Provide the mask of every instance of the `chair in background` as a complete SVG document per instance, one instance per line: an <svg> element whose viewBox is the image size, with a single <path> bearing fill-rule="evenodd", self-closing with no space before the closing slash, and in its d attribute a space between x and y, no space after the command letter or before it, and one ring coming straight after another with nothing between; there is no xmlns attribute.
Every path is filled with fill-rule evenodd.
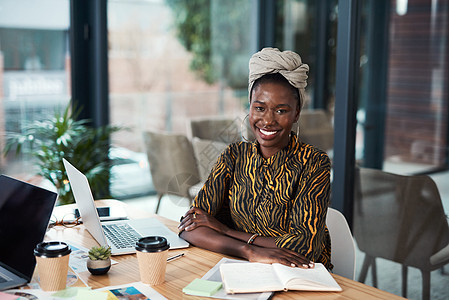
<svg viewBox="0 0 449 300"><path fill-rule="evenodd" d="M157 207L155 212L158 213L159 208L162 196L166 194L170 194L188 198L191 204L193 199L188 190L200 181L198 170L191 142L186 136L182 135L147 131L143 135L151 173L153 182L158 195Z"/></svg>
<svg viewBox="0 0 449 300"><path fill-rule="evenodd" d="M305 109L301 111L299 119L300 132L299 135L300 139L304 142L312 145L324 151L328 151L333 148L334 138L334 131L332 123L325 110L323 109ZM296 123L293 127L293 130L296 130Z"/></svg>
<svg viewBox="0 0 449 300"><path fill-rule="evenodd" d="M218 158L228 145L224 143L216 141L208 140L201 139L194 136L192 140L191 140L198 169L199 173L200 182L192 186L189 190L189 192L192 198L195 198L198 193L201 189L209 176L211 170L214 166L218 159Z"/></svg>
<svg viewBox="0 0 449 300"><path fill-rule="evenodd" d="M216 141L200 139L200 138L195 137L191 140L198 168L200 180L204 183L207 179L211 170L217 161L221 153L227 148L228 144Z"/></svg>
<svg viewBox="0 0 449 300"><path fill-rule="evenodd" d="M202 117L192 118L188 120L188 135L192 143L201 181L197 184L190 188L190 194L193 199L201 188L208 177L211 170L221 153L229 144L243 140L242 139L241 128L247 133L248 125L242 126L242 120L238 117L210 116Z"/></svg>
<svg viewBox="0 0 449 300"><path fill-rule="evenodd" d="M205 117L193 118L189 120L188 126L190 130L190 134L189 138L193 138L196 137L203 140L208 140L220 142L228 144L242 140L241 135L241 126L239 122L242 121L237 117L207 116L209 117Z"/></svg>
<svg viewBox="0 0 449 300"><path fill-rule="evenodd" d="M343 214L337 210L332 208L328 208L326 223L331 239L331 261L334 267L332 272L338 275L354 280L355 276L355 265L356 261L354 240L352 236L351 231Z"/></svg>
<svg viewBox="0 0 449 300"><path fill-rule="evenodd" d="M377 286L376 264L375 259L378 257L402 264L402 296L407 297L407 273L408 267L418 268L422 274L422 299L430 299L430 272L439 268L449 263L449 227L437 187L434 182L429 176L421 175L411 175L407 176L394 174L374 169L358 168L355 184L354 229L354 236L360 250L366 254L359 279L360 283L365 281L368 269L371 265L373 285Z"/></svg>

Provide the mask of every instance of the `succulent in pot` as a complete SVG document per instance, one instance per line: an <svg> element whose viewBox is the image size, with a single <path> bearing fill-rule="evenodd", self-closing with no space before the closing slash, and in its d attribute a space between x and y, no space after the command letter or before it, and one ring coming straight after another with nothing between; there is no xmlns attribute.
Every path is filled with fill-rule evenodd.
<svg viewBox="0 0 449 300"><path fill-rule="evenodd" d="M88 253L87 267L90 273L94 275L101 275L106 274L109 270L111 266L111 262L110 258L111 254L111 250L110 246L101 246L97 247L95 246L90 249Z"/></svg>

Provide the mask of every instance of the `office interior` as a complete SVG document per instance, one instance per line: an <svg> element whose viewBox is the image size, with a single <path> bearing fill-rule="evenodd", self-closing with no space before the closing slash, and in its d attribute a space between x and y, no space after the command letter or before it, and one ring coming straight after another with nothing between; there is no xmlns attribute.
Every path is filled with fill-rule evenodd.
<svg viewBox="0 0 449 300"><path fill-rule="evenodd" d="M248 61L252 54L265 46L296 51L310 67L307 91L308 99L301 113L305 121L300 125L300 133L328 153L333 162L331 206L343 212L350 225L357 244L374 232L379 246L375 277L372 263L363 282L395 294L403 295L403 266L409 264L406 297L412 299L423 299L423 273L408 260L403 246L396 245L393 258L382 258L382 251L400 242L416 250L422 236L418 234L405 242L402 238L421 217L426 217L422 226L435 220L425 209L436 203L435 213L447 223L449 211L449 117L448 0L226 0L97 0L93 1L59 0L3 0L0 4L0 148L4 148L11 133L22 133L29 124L49 118L70 103L82 108L77 119L87 119L93 128L110 124L124 128L112 134L110 155L119 162L111 166L108 196L154 211L159 200L150 169L144 135L148 130L184 135L193 141L191 121L199 119L231 120L232 125L219 127L249 137L243 129L248 107L247 79ZM363 179L364 169L374 169L404 176L427 175L436 183L438 195L411 201L411 195L404 192L401 199L386 201L389 192L403 187L379 183L371 188L378 196L370 210L381 216L403 221L401 230L392 238L388 229L394 222L380 226L363 218L363 184L374 179ZM0 156L0 172L52 188L52 184L36 175L39 171L34 156L24 151L17 155L13 152ZM449 269L448 265L430 271L430 299L449 299ZM158 213L175 220L189 205L189 198L165 194L161 199ZM356 276L360 281L367 248L358 251ZM411 220L405 220L404 210L417 209ZM219 142L226 142L229 132L215 135ZM449 238L430 231L443 243ZM422 201L430 202L421 208Z"/></svg>

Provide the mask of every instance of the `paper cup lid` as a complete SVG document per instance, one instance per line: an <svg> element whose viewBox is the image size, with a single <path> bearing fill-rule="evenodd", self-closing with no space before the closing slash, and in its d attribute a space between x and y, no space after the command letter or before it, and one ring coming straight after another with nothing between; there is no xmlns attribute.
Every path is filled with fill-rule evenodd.
<svg viewBox="0 0 449 300"><path fill-rule="evenodd" d="M147 236L149 237L144 237L139 239L139 240L136 244L136 250L142 252L160 252L169 249L169 243L168 243L166 238L159 236Z"/></svg>
<svg viewBox="0 0 449 300"><path fill-rule="evenodd" d="M53 242L43 242L38 244L34 250L34 252L35 256L52 258L55 257L59 257L64 256L71 253L71 250L67 244L63 242L55 241L51 241Z"/></svg>

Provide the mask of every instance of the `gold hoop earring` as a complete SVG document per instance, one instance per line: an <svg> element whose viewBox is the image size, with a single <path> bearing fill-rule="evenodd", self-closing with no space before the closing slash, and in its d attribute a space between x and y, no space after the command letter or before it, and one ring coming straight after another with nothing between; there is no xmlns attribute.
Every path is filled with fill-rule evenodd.
<svg viewBox="0 0 449 300"><path fill-rule="evenodd" d="M243 140L249 143L251 142L244 136L244 125L245 121L249 116L249 114L247 114L244 118L241 123L241 136Z"/></svg>
<svg viewBox="0 0 449 300"><path fill-rule="evenodd" d="M296 132L297 138L299 138L300 132L300 126L299 121L298 119Z"/></svg>

